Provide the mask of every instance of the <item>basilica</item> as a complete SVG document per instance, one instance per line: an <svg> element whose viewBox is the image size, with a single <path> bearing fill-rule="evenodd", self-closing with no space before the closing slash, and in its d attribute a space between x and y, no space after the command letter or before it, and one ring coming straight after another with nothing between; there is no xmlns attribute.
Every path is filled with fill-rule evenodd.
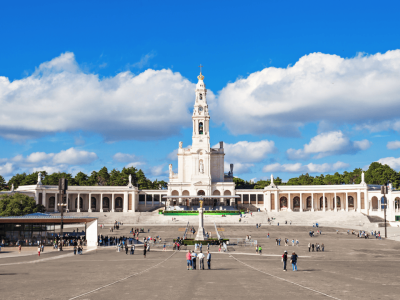
<svg viewBox="0 0 400 300"><path fill-rule="evenodd" d="M234 167L231 163L230 168L225 174L224 144L221 140L218 148L211 148L210 141L210 118L207 100L207 91L203 76L200 71L195 91L195 98L192 119L193 132L191 146L185 148L179 141L177 173L171 163L169 167L169 181L167 190L140 190L129 182L128 186L70 186L67 193L67 210L71 212L118 212L133 213L154 210L158 208L186 210L196 208L201 197L210 209L221 209L225 210L243 208L256 211L275 212L285 211L296 213L301 213L317 211L339 211L363 213L367 215L383 217L384 207L381 203L382 194L379 186L366 184L363 174L361 184L308 186L276 185L271 174L271 184L263 189L236 189L233 181ZM45 206L47 210L57 212L58 208L57 204L59 200L57 186L42 185L40 175L36 185L20 186L14 191L0 193L23 193L33 197L39 203ZM400 191L392 189L390 185L387 196L387 216L390 221L400 221L399 205L400 201Z"/></svg>

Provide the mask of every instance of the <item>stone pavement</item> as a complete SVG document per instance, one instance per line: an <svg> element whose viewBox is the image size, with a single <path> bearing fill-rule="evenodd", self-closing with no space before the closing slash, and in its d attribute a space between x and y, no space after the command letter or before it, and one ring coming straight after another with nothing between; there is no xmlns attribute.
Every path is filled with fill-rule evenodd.
<svg viewBox="0 0 400 300"><path fill-rule="evenodd" d="M249 226L222 226L221 231L224 237L242 238L248 233L262 245L264 255L257 255L253 247L229 247L229 253L218 253L218 246L211 246L212 256L212 270L186 270L185 252L165 251L153 248L145 259L139 246L133 255L125 255L125 252L117 253L114 247L103 248L75 256L67 250L63 253L55 252L39 258L35 255L10 258L0 258L0 291L1 299L100 299L121 298L148 299L263 299L267 298L288 299L397 299L400 292L399 257L400 243L389 240L361 239L348 234L343 229L336 235L336 228L322 228L322 235L311 238L307 234L311 227L278 226L262 226L260 230ZM283 272L280 256L285 249L290 253L294 251L299 254L298 272L292 272L289 265L287 272ZM177 226L149 226L151 236L160 235L163 239L176 237L182 233ZM299 240L300 247L276 246L274 240L279 237ZM326 252L308 252L307 245L309 241L325 244ZM124 226L113 235L126 235L131 227ZM214 231L213 227L209 226L205 230ZM266 238L269 231L270 239Z"/></svg>

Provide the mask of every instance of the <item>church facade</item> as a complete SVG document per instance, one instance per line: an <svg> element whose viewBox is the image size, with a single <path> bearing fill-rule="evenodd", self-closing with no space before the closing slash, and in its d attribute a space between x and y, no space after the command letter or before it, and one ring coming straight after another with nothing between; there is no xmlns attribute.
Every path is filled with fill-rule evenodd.
<svg viewBox="0 0 400 300"><path fill-rule="evenodd" d="M210 118L207 100L207 91L204 81L204 76L200 73L195 91L195 99L192 120L193 129L192 136L192 145L185 148L179 141L177 173L173 172L173 166L169 164L169 179L168 190L140 190L129 182L128 186L70 186L67 192L67 210L73 212L136 212L153 210L160 207L169 206L189 207L198 205L199 197L204 196L205 205L216 207L240 207L269 212L279 212L284 211L295 212L332 211L355 212L376 216L383 217L380 186L365 184L363 173L361 184L339 185L302 186L275 185L271 174L271 184L263 189L236 189L233 180L233 167L231 163L229 173L224 173L225 157L223 142L219 142L219 148L211 148L210 139ZM59 199L57 186L42 185L40 176L36 185L20 186L17 190L9 192L0 192L0 194L18 192L34 197L37 203L44 205L48 211L57 212ZM400 190L394 190L390 185L387 196L387 216L390 221L400 221Z"/></svg>

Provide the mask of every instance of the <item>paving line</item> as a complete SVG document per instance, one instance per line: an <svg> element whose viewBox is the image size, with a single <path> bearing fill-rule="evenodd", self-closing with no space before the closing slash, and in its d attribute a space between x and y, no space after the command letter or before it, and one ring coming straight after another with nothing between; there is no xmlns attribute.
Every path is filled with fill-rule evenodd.
<svg viewBox="0 0 400 300"><path fill-rule="evenodd" d="M126 280L132 277L139 275L152 269L158 266L166 261L172 257L176 252L173 253L173 254L164 260L153 266L140 272L132 274L126 277L116 281L100 287L88 292L82 294L69 299L70 300L76 299L98 291L102 289L118 283L122 281Z"/></svg>
<svg viewBox="0 0 400 300"><path fill-rule="evenodd" d="M330 298L338 300L342 300L340 299L335 297L313 289L302 285L291 281L277 276L260 270L239 260L236 258L231 254L230 256L237 261L257 271L270 276L276 278L280 280L285 281L294 285L296 285L300 287L314 292Z"/></svg>

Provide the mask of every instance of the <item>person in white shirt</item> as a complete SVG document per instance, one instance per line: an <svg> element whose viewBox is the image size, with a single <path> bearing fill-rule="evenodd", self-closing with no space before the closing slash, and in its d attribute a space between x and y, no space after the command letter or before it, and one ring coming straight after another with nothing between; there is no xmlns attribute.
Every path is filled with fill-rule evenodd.
<svg viewBox="0 0 400 300"><path fill-rule="evenodd" d="M200 251L200 252L197 257L198 257L199 261L199 269L205 270L204 269L204 258L205 258L204 254Z"/></svg>

